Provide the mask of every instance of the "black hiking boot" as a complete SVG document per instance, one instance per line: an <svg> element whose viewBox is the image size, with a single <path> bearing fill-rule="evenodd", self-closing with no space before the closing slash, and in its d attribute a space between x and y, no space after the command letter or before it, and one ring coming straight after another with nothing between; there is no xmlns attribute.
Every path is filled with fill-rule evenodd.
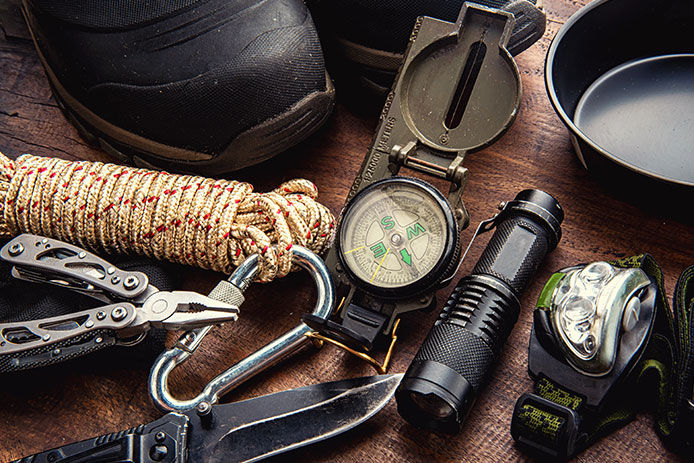
<svg viewBox="0 0 694 463"><path fill-rule="evenodd" d="M119 158L144 166L217 175L261 162L297 144L316 130L326 121L333 107L334 89L325 69L321 48L312 19L302 0L158 0L143 2L88 0L22 0L22 10L58 103L83 136Z"/></svg>

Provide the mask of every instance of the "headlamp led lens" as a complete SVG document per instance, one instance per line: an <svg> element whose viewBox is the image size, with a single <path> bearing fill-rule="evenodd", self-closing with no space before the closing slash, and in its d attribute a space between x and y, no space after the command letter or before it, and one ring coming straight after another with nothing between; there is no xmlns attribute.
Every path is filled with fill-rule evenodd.
<svg viewBox="0 0 694 463"><path fill-rule="evenodd" d="M588 265L579 273L582 279L587 283L593 285L598 285L610 279L615 272L614 271L613 267L605 262L597 262Z"/></svg>
<svg viewBox="0 0 694 463"><path fill-rule="evenodd" d="M639 269L622 269L616 268L605 262L596 262L585 266L567 269L565 275L554 290L551 303L552 323L573 363L594 374L602 374L608 372L616 354L616 346L620 329L628 330L634 326L638 320L638 310L635 310L638 299L635 292L649 283L648 277Z"/></svg>
<svg viewBox="0 0 694 463"><path fill-rule="evenodd" d="M569 278L565 278L560 285L555 299L557 307L557 312L562 330L566 337L580 357L587 360L595 355L600 339L600 330L602 319L596 313L596 302L601 288L614 276L614 270L610 265L604 262L597 262L588 265L582 269L572 272Z"/></svg>

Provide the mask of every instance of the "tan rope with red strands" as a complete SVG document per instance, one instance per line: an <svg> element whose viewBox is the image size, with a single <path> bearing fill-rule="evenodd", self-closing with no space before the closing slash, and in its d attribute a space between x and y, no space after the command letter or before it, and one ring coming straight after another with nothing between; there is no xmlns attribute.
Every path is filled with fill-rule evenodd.
<svg viewBox="0 0 694 463"><path fill-rule="evenodd" d="M311 182L301 179L289 180L270 193L255 193L249 183L185 175L178 175L112 164L85 161L77 162L27 155L12 161L0 153L0 237L9 237L25 232L47 236L76 244L96 252L139 254L228 273L250 254L260 253L262 265L257 279L265 282L290 272L292 259L291 246L298 244L320 254L330 246L334 227L334 217L326 207L316 201L317 189Z"/></svg>

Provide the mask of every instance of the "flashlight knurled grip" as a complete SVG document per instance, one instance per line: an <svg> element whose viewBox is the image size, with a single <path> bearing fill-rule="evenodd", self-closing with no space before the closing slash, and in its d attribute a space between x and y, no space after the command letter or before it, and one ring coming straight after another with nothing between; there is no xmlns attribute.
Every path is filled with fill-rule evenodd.
<svg viewBox="0 0 694 463"><path fill-rule="evenodd" d="M446 303L438 319L413 361L433 360L451 368L468 380L476 392L485 383L494 362L499 356L502 346L518 318L520 308L518 298L547 253L548 248L547 231L523 217L513 217L499 225L470 276L461 279ZM507 244L517 237L519 228L524 235L525 255L514 264L504 261L503 253L508 251Z"/></svg>
<svg viewBox="0 0 694 463"><path fill-rule="evenodd" d="M495 363L519 315L520 309L519 299L548 252L555 248L561 235L559 226L564 216L561 208L551 196L538 190L526 190L518 195L511 208L499 216L493 235L470 275L460 279L405 375L398 395L398 409L403 417L412 423L451 433L458 432L477 395L488 381ZM444 418L434 418L412 403L409 396L412 392L423 397L433 394L448 404L455 413Z"/></svg>
<svg viewBox="0 0 694 463"><path fill-rule="evenodd" d="M452 368L468 380L476 391L486 381L491 365L499 355L503 345L517 320L520 309L518 298L546 254L548 246L546 232L540 227L522 217L514 217L498 226L470 276L462 278L451 294L439 317L414 360L433 360ZM527 230L533 239L527 241L527 253L517 267L498 261L517 227ZM448 350L455 355L441 355ZM429 344L439 346L432 349Z"/></svg>

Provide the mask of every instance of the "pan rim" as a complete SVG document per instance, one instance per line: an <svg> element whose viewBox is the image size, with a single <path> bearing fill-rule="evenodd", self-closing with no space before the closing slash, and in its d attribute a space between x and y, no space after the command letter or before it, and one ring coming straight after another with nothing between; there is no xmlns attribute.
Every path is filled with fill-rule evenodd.
<svg viewBox="0 0 694 463"><path fill-rule="evenodd" d="M596 0L580 9L569 18L556 34L551 43L545 59L545 84L547 93L554 110L571 133L604 157L617 164L641 175L666 183L685 187L694 188L694 182L689 182L653 173L626 162L599 145L589 138L574 122L564 109L557 96L552 73L552 69L556 52L564 37L572 27L588 13L611 0ZM577 156L582 157L580 151Z"/></svg>

